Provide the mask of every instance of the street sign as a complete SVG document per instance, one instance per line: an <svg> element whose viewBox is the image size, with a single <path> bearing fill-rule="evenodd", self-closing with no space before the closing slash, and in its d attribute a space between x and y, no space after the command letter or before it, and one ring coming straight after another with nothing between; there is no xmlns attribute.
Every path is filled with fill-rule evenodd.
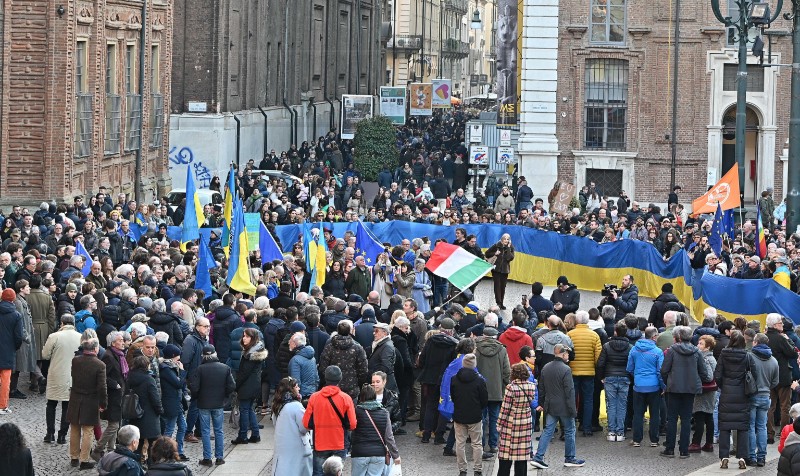
<svg viewBox="0 0 800 476"><path fill-rule="evenodd" d="M474 145L470 147L470 164L475 165L488 165L489 159L489 150L488 146L480 146Z"/></svg>
<svg viewBox="0 0 800 476"><path fill-rule="evenodd" d="M497 154L497 164L509 164L516 163L516 160L513 147L498 147Z"/></svg>
<svg viewBox="0 0 800 476"><path fill-rule="evenodd" d="M483 124L479 123L471 124L469 131L469 143L481 143L482 141L483 128Z"/></svg>
<svg viewBox="0 0 800 476"><path fill-rule="evenodd" d="M510 146L511 144L511 130L507 129L498 129L499 133L500 141L500 146Z"/></svg>

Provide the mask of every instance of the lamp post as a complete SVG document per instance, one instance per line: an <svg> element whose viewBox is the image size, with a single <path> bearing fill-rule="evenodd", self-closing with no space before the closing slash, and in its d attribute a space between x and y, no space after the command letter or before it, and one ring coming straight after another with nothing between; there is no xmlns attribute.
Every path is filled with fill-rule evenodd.
<svg viewBox="0 0 800 476"><path fill-rule="evenodd" d="M757 3L746 0L734 0L738 10L738 18L734 20L731 16L722 17L718 0L711 0L712 9L717 20L735 31L735 39L738 43L738 67L736 79L737 93L735 139L735 158L738 165L740 197L743 206L745 170L745 137L746 115L747 67L747 51L748 35L750 28L755 27L765 28L776 19L782 8L783 0L778 0L774 16L770 15L769 5L765 3Z"/></svg>
<svg viewBox="0 0 800 476"><path fill-rule="evenodd" d="M792 0L792 12L784 15L784 18L792 20L792 45L793 49L791 81L791 97L789 131L788 170L787 183L784 187L784 193L787 199L786 223L787 239L789 234L794 233L800 224L800 0Z"/></svg>

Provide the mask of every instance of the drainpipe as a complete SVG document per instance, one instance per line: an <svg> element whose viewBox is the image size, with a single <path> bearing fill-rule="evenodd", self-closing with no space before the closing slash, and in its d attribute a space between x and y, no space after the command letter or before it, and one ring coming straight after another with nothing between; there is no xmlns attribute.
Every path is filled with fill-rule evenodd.
<svg viewBox="0 0 800 476"><path fill-rule="evenodd" d="M139 82L138 87L140 94L140 115L139 136L140 144L135 153L134 186L134 195L137 203L142 203L143 199L142 194L142 149L145 145L143 144L144 120L144 95L145 79L144 81L145 68L146 31L148 27L147 14L147 7L148 1L142 2L141 21L139 67Z"/></svg>
<svg viewBox="0 0 800 476"><path fill-rule="evenodd" d="M261 106L257 106L264 119L263 138L263 157L266 157L267 153L268 137L268 118L266 113Z"/></svg>
<svg viewBox="0 0 800 476"><path fill-rule="evenodd" d="M289 4L290 0L286 0L285 5L285 14L284 21L285 19L284 38L284 79L283 96L282 101L284 108L288 110L290 114L289 141L290 146L294 141L294 136L293 123L294 113L291 107L287 103L286 92L288 88L288 22Z"/></svg>
<svg viewBox="0 0 800 476"><path fill-rule="evenodd" d="M294 144L297 145L299 141L299 126L298 124L299 112L293 108L292 107L294 114L294 132L295 130L294 139Z"/></svg>
<svg viewBox="0 0 800 476"><path fill-rule="evenodd" d="M327 64L324 70L324 77L323 96L323 100L328 103L330 107L329 122L329 130L334 128L334 107L333 103L329 98L327 94L329 85L328 78L328 69ZM325 59L329 58L330 35L329 29L330 21L325 21L326 34L325 49ZM329 11L328 13L326 9L326 15L330 16L329 15Z"/></svg>
<svg viewBox="0 0 800 476"><path fill-rule="evenodd" d="M282 101L282 103L285 109L289 111L290 116L289 121L289 144L293 143L293 132L294 134L293 127L293 118L294 116L292 108L288 106L286 99L285 94ZM287 149L288 151L288 146Z"/></svg>
<svg viewBox="0 0 800 476"><path fill-rule="evenodd" d="M311 106L313 110L312 127L312 131L311 140L315 140L317 136L317 109L316 105L314 101L311 101Z"/></svg>
<svg viewBox="0 0 800 476"><path fill-rule="evenodd" d="M240 120L234 112L233 118L236 123L236 160L237 168L241 169L240 157L241 143L241 124Z"/></svg>

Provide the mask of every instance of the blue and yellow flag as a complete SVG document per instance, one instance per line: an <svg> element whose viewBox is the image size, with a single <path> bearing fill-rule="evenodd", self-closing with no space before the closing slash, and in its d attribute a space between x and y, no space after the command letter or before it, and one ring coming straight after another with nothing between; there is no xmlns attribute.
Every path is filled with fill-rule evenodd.
<svg viewBox="0 0 800 476"><path fill-rule="evenodd" d="M256 287L251 283L249 268L249 255L248 248L247 231L244 224L244 215L241 202L237 199L233 204L232 218L231 223L231 237L230 256L228 274L226 282L230 288L248 295L255 295Z"/></svg>
<svg viewBox="0 0 800 476"><path fill-rule="evenodd" d="M231 166L229 174L224 201L223 215L222 240L223 251L227 257L229 257L231 238L231 227L233 203L236 199L236 190L234 170Z"/></svg>
<svg viewBox="0 0 800 476"><path fill-rule="evenodd" d="M307 269L311 274L310 287L321 286L324 284L326 277L326 254L328 250L321 227L317 228L312 228L310 224L303 225L304 247L304 252L307 265Z"/></svg>
<svg viewBox="0 0 800 476"><path fill-rule="evenodd" d="M181 248L185 251L185 244L199 238L199 227L204 222L202 210L196 190L191 167L187 167L186 191L185 200L185 211L180 242L181 242Z"/></svg>
<svg viewBox="0 0 800 476"><path fill-rule="evenodd" d="M195 289L201 289L205 292L205 296L211 296L213 290L211 281L210 270L217 267L217 266L209 247L208 238L200 237L199 254L199 260L196 270Z"/></svg>

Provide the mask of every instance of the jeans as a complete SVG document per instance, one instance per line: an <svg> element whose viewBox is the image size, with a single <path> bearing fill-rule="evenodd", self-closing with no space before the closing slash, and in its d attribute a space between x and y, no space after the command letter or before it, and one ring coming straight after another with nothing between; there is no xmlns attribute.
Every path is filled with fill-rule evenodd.
<svg viewBox="0 0 800 476"><path fill-rule="evenodd" d="M594 376L581 376L577 377L573 377L575 392L577 398L580 404L577 408L580 417L584 432L589 432L591 430L594 384Z"/></svg>
<svg viewBox="0 0 800 476"><path fill-rule="evenodd" d="M187 428L186 420L184 415L181 411L177 416L168 418L162 418L162 426L164 429L163 434L171 438L177 423L177 435L175 436L177 444L178 454L184 454L184 439Z"/></svg>
<svg viewBox="0 0 800 476"><path fill-rule="evenodd" d="M323 476L322 466L328 457L332 456L339 456L344 461L346 457L346 452L343 448L342 450L317 451L313 451L313 476Z"/></svg>
<svg viewBox="0 0 800 476"><path fill-rule="evenodd" d="M534 458L535 460L542 461L555 431L556 425L560 420L564 433L565 441L565 460L569 460L574 459L576 450L575 446L575 419L567 417L558 417L547 414L544 429L541 435L540 440Z"/></svg>
<svg viewBox="0 0 800 476"><path fill-rule="evenodd" d="M643 440L644 413L648 408L650 413L649 435L651 443L658 443L659 439L659 431L661 396L659 391L644 393L633 391L633 404L634 408L633 421L633 441L639 443ZM691 412L691 405L689 409Z"/></svg>
<svg viewBox="0 0 800 476"><path fill-rule="evenodd" d="M718 417L719 413L718 410L721 390L717 389L715 396L715 402L713 414L714 433L714 437L717 438L719 437L719 432Z"/></svg>
<svg viewBox="0 0 800 476"><path fill-rule="evenodd" d="M239 406L240 412L239 421L240 427L238 436L242 439L247 439L248 429L251 433L251 437L259 438L259 426L254 407L254 402L253 398L248 400L239 400Z"/></svg>
<svg viewBox="0 0 800 476"><path fill-rule="evenodd" d="M489 448L496 448L498 444L499 434L497 427L497 422L501 405L501 402L489 401L487 406L483 410L483 419L482 421L484 429L488 435L483 441L484 447L488 443Z"/></svg>
<svg viewBox="0 0 800 476"><path fill-rule="evenodd" d="M211 454L210 425L213 425L215 439L214 444L215 456L218 460L224 458L224 442L223 425L224 415L222 407L215 409L199 409L199 421L201 430L203 447L203 459L211 459Z"/></svg>
<svg viewBox="0 0 800 476"><path fill-rule="evenodd" d="M199 416L199 412L196 399L192 398L189 403L188 411L186 417L186 421L187 425L186 430L187 433L192 433L196 426L199 426L198 421Z"/></svg>
<svg viewBox="0 0 800 476"><path fill-rule="evenodd" d="M352 458L351 463L352 465L351 476L382 476L387 467L384 456L373 456L371 457L356 457Z"/></svg>
<svg viewBox="0 0 800 476"><path fill-rule="evenodd" d="M680 454L684 455L688 454L688 447L690 442L691 428L691 417L694 398L694 394L684 393L670 393L667 400L668 412L666 442L666 449L673 451L676 443L678 419L679 417L681 421L680 437L678 445Z"/></svg>
<svg viewBox="0 0 800 476"><path fill-rule="evenodd" d="M623 376L613 376L605 378L606 403L608 419L608 432L623 436L625 432L625 421L629 382L628 378Z"/></svg>
<svg viewBox="0 0 800 476"><path fill-rule="evenodd" d="M765 460L767 451L767 413L771 404L769 396L770 395L759 393L751 397L749 436L750 459Z"/></svg>
<svg viewBox="0 0 800 476"><path fill-rule="evenodd" d="M468 462L466 458L466 454L467 438L469 437L471 441L473 465L473 471L482 471L482 449L481 444L482 426L482 422L471 424L466 424L454 423L455 437L455 449L457 460L458 470L465 473L468 469Z"/></svg>
<svg viewBox="0 0 800 476"><path fill-rule="evenodd" d="M449 285L448 281L443 284L433 286L433 300L434 306L439 306L442 302L446 301L448 292Z"/></svg>

